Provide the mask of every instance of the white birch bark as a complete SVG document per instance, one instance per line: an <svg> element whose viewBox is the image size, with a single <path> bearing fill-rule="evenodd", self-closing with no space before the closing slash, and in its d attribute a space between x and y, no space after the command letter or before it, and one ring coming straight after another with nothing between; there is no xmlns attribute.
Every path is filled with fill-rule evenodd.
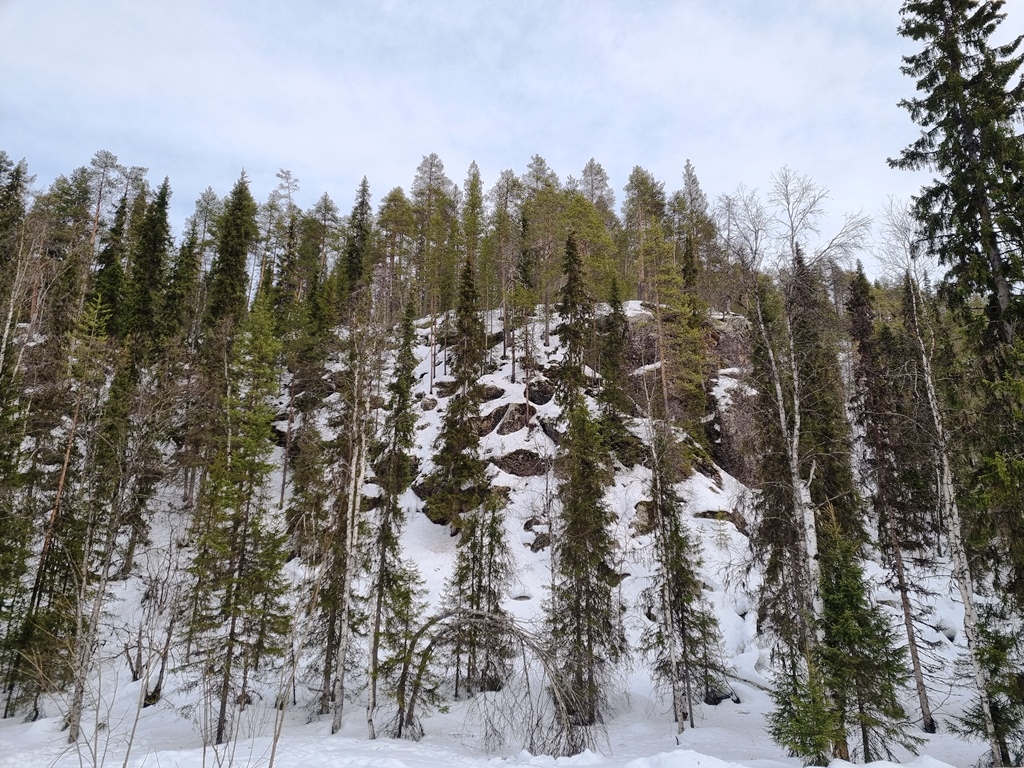
<svg viewBox="0 0 1024 768"><path fill-rule="evenodd" d="M949 435L944 426L943 411L938 396L931 364L931 354L927 344L918 308L918 289L915 281L911 280L911 305L915 340L917 345L932 422L936 437L936 447L939 464L939 495L941 512L949 542L949 554L953 567L953 574L964 609L964 633L980 704L986 733L992 754L994 767L1003 765L988 698L988 676L981 663L978 645L978 629L980 621L974 599L974 587L963 539L963 529L955 493L956 484L949 453Z"/></svg>

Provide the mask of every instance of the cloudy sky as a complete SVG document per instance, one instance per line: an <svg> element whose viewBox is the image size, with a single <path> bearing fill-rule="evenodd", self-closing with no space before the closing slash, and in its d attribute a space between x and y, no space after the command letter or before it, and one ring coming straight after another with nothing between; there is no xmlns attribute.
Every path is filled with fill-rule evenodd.
<svg viewBox="0 0 1024 768"><path fill-rule="evenodd" d="M687 157L711 197L743 185L765 188L772 172L785 164L831 189L833 210L876 212L890 195L910 196L923 179L885 166L917 133L897 101L913 94L913 82L899 73L900 59L915 48L897 35L899 0L291 0L178 0L158 3L142 0L0 0L0 148L16 159L25 157L40 186L88 161L99 148L113 151L124 164L147 166L153 183L169 175L174 196L175 232L207 185L224 195L244 167L258 199L266 199L279 169L290 169L301 183L300 204L309 206L325 191L348 212L360 177L367 175L376 203L392 186L408 187L422 156L436 151L451 178L461 185L470 162L476 159L488 186L503 168L523 172L532 154L540 154L563 179L594 157L607 169L619 199L632 166L646 167L671 190L678 188ZM1003 35L1024 31L1024 9L1011 8Z"/></svg>

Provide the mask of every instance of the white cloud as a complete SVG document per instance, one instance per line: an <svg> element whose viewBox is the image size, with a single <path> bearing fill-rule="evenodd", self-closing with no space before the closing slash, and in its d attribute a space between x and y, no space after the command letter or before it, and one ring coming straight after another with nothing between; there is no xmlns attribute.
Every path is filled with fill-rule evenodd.
<svg viewBox="0 0 1024 768"><path fill-rule="evenodd" d="M564 177L594 156L606 167L618 192L635 164L649 169L671 189L678 185L684 161L691 157L707 192L727 192L740 183L763 187L772 171L786 163L831 188L838 210L877 209L892 192L906 196L914 189L915 177L889 171L885 165L917 132L895 102L912 94L913 84L899 73L900 56L913 48L896 34L898 15L892 0L778 0L664 1L562 0L481 1L331 0L143 3L136 0L54 1L10 0L0 5L0 25L9 44L0 49L0 148L27 159L42 183L87 162L97 148L110 149L126 163L148 165L155 179L169 174L181 217L208 184L225 193L244 165L258 197L270 192L277 168L290 168L303 184L300 202L311 204L325 189L347 210L360 177L367 174L377 201L394 185L408 186L422 155L436 151L459 184L471 159L491 182L503 168L521 169L538 152ZM1005 26L1021 30L1022 19L1010 19Z"/></svg>

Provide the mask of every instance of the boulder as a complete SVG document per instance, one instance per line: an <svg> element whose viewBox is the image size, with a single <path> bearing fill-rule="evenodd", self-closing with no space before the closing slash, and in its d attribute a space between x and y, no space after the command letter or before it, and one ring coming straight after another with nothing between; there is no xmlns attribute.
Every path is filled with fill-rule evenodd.
<svg viewBox="0 0 1024 768"><path fill-rule="evenodd" d="M488 434L494 430L504 418L509 408L508 404L500 406L481 416L477 421L477 431L479 436L482 437Z"/></svg>
<svg viewBox="0 0 1024 768"><path fill-rule="evenodd" d="M527 403L518 403L510 405L504 418L498 426L498 434L503 435L511 434L520 430L527 426L529 419L536 414L536 410Z"/></svg>
<svg viewBox="0 0 1024 768"><path fill-rule="evenodd" d="M545 475L551 465L551 461L530 450L518 449L505 456L493 458L489 460L501 470L513 475L521 477L538 476Z"/></svg>

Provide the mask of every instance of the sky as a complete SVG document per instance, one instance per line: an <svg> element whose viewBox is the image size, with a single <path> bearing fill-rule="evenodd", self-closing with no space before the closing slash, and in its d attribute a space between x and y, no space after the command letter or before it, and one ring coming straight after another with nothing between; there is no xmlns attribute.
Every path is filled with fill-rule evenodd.
<svg viewBox="0 0 1024 768"><path fill-rule="evenodd" d="M520 174L537 153L562 177L577 175L592 156L605 167L620 203L631 168L639 164L671 190L681 188L683 166L689 158L710 198L738 187L766 189L773 173L785 165L831 190L830 212L878 213L891 195L908 199L928 176L890 170L886 165L918 132L897 102L914 94L914 82L900 73L901 58L916 48L897 34L899 0L291 0L178 0L158 3L147 0L0 0L0 149L15 159L25 158L40 187L86 163L101 148L113 152L123 164L146 166L153 186L170 177L175 233L207 186L224 196L244 168L258 201L267 199L280 169L289 170L301 183L297 203L308 208L326 191L345 213L351 209L360 178L367 175L376 205L393 186L408 188L424 155L437 152L449 177L461 186L471 161L477 161L487 187L508 167ZM1011 8L1000 37L1024 32L1024 8Z"/></svg>

